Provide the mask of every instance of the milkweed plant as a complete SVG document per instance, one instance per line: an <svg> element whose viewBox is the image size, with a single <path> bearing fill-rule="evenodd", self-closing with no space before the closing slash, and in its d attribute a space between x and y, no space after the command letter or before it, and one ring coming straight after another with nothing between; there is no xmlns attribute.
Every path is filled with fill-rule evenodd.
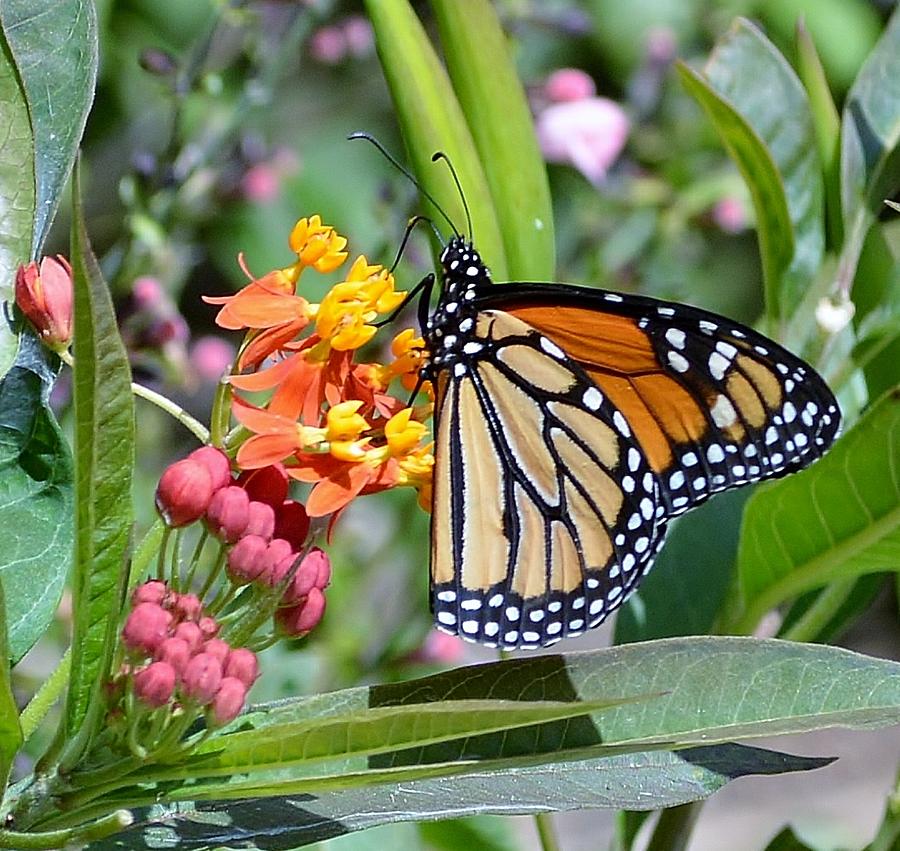
<svg viewBox="0 0 900 851"><path fill-rule="evenodd" d="M142 379L139 339L172 354L184 320L149 272L162 256L159 239L203 208L204 171L175 156L154 190L138 169L122 192L136 240L94 257L81 198L93 166L76 156L96 91L99 24L88 0L1 4L5 124L0 187L5 207L1 259L8 319L0 340L0 601L0 772L6 788L0 811L0 848L296 848L381 824L532 814L543 849L562 847L548 813L581 807L618 810L615 848L683 848L703 800L737 776L811 771L832 761L752 746L746 739L827 728L886 726L900 722L900 664L829 645L896 572L900 531L897 219L881 202L900 189L900 15L894 14L852 83L839 116L812 38L800 28L793 66L753 22L736 20L702 67L678 63L672 75L698 105L747 184L763 279L761 327L815 364L839 395L847 427L830 454L806 471L736 499L714 503L680 520L647 583L619 618L611 648L517 655L409 679L375 675L353 687L259 702L253 691L304 656L329 617L328 597L355 579L336 556L348 508L399 488L426 513L431 506L433 389L420 373L429 353L403 308L418 279L399 280L408 267L357 252L349 230L312 208L279 222L284 261L262 270L240 255L241 289L203 295L220 333L231 339L205 418ZM545 90L538 131L495 8L486 0L431 0L426 9L441 41L442 60L407 0L369 0L366 18L324 26L313 3L285 11L285 52L303 45L326 64L375 45L426 214L434 224L469 221L484 257L499 281L555 278L554 216L544 159L574 167L600 191L634 121L577 70L557 74ZM159 50L143 55L145 71L170 79L181 110L219 27L253 26L222 4L199 48L184 63ZM24 687L15 668L51 625L63 594L71 609L69 647L45 681ZM146 481L141 475L142 419L159 409L193 442ZM45 243L71 176L69 250L45 254ZM900 834L900 790L894 789L871 849L888 849ZM273 172L256 164L242 179L242 191L266 195ZM284 69L263 51L257 87ZM71 414L59 426L54 399L68 388ZM452 161L461 189L431 157L439 149ZM114 280L138 278L129 308ZM730 206L716 209L723 228L742 227ZM404 834L410 848L442 834ZM775 841L806 848L787 828ZM239 134L238 109L223 133ZM488 843L477 818L467 828ZM415 557L427 572L425 541ZM598 121L602 147L589 145Z"/></svg>

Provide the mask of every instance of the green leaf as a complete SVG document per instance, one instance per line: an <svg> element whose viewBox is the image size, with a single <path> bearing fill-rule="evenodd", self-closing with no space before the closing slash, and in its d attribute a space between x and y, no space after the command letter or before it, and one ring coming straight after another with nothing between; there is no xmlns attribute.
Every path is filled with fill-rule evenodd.
<svg viewBox="0 0 900 851"><path fill-rule="evenodd" d="M751 632L764 614L782 602L830 582L869 573L898 570L900 547L900 389L886 394L816 465L781 481L760 487L747 505L738 556L738 573L729 608L729 632Z"/></svg>
<svg viewBox="0 0 900 851"><path fill-rule="evenodd" d="M821 263L824 249L824 192L822 170L809 101L804 87L784 57L756 26L744 19L739 19L719 41L703 72L711 87L739 113L765 147L776 169L791 225L793 251L787 257L788 263L773 280L766 278L768 316L784 322L791 316ZM769 215L769 211L761 208L752 184L755 177L744 172L754 199L757 223Z"/></svg>
<svg viewBox="0 0 900 851"><path fill-rule="evenodd" d="M895 11L881 39L861 70L848 95L843 112L841 152L841 185L845 239L837 283L838 291L848 294L855 275L854 300L862 303L864 308L880 302L880 292L869 294L863 290L873 287L884 287L883 279L871 283L863 276L856 276L858 261L870 227L883 208L883 199L891 196L900 184L900 49L900 11Z"/></svg>
<svg viewBox="0 0 900 851"><path fill-rule="evenodd" d="M509 46L492 4L486 0L471 0L463 4L454 0L432 0L447 67L485 171L504 243L509 278L513 280L553 280L555 276L555 249L552 205L546 171L535 133L530 108L510 54Z"/></svg>
<svg viewBox="0 0 900 851"><path fill-rule="evenodd" d="M0 526L3 530L3 546L0 552L0 574L4 585L10 658L14 664L28 651L50 624L61 596L72 559L73 541L72 515L74 484L70 451L49 406L49 395L55 380L58 360L44 348L32 333L24 333L14 365L0 381Z"/></svg>
<svg viewBox="0 0 900 851"><path fill-rule="evenodd" d="M18 711L12 691L10 676L10 667L7 660L9 655L6 624L4 615L5 607L3 582L0 580L0 788L5 788L16 753L23 739L18 717Z"/></svg>
<svg viewBox="0 0 900 851"><path fill-rule="evenodd" d="M337 792L208 805L200 809L188 804L145 811L134 826L112 838L89 846L92 851L170 847L201 849L239 842L242 848L271 851L296 848L383 823L453 818L471 813L508 815L604 807L640 806L651 809L697 800L712 794L732 779L750 774L771 774L818 768L831 760L802 758L738 745L719 745L676 752L656 751L497 772L473 771L470 775L366 787Z"/></svg>
<svg viewBox="0 0 900 851"><path fill-rule="evenodd" d="M98 62L98 53L95 10L91 0L55 0L50 10L44 0L5 0L0 6L0 20L28 102L34 141L34 172L36 179L36 211L33 225L32 250L35 257L39 254L56 211L66 182L71 171L93 98Z"/></svg>
<svg viewBox="0 0 900 851"><path fill-rule="evenodd" d="M665 546L655 561L653 569L619 612L615 626L615 643L620 644L675 636L704 634L710 632L732 581L743 508L753 488L742 488L719 496L695 510L677 519L668 533ZM711 528L717 531L710 536Z"/></svg>
<svg viewBox="0 0 900 851"><path fill-rule="evenodd" d="M102 709L102 701L94 696L106 676L124 600L132 519L131 485L134 462L134 413L127 356L119 334L110 294L91 251L80 203L80 184L77 166L73 182L74 208L71 252L75 286L74 381L76 483L76 554L72 584L74 613L72 669L67 697L65 726L70 736L84 723L90 705Z"/></svg>
<svg viewBox="0 0 900 851"><path fill-rule="evenodd" d="M478 241L478 249L498 280L508 279L508 267L502 238L488 184L464 115L448 78L419 20L406 0L367 0L366 7L375 32L376 45L414 171L423 187L434 196L458 229L462 230L465 220L461 199L445 163L434 163L431 158L436 151L443 151L448 155L459 177L472 218L473 231ZM425 202L430 214L439 225L443 220L430 204Z"/></svg>
<svg viewBox="0 0 900 851"><path fill-rule="evenodd" d="M680 62L676 67L686 89L701 105L714 125L723 143L745 178L756 212L756 223L764 281L766 312L771 324L777 323L779 312L779 289L781 277L789 265L794 252L793 232L783 185L776 166L769 151L750 125L733 106L720 96L705 78Z"/></svg>
<svg viewBox="0 0 900 851"><path fill-rule="evenodd" d="M33 140L26 102L4 32L0 65L0 124L4 129L0 142L0 302L13 302L15 273L19 264L27 262L31 255L32 245L32 225L35 213L35 198ZM17 338L6 321L0 323L0 376L4 375L10 367L15 357Z"/></svg>
<svg viewBox="0 0 900 851"><path fill-rule="evenodd" d="M451 819L440 822L422 822L419 827L419 834L429 849L436 851L470 851L475 848L481 851L519 851L519 844L509 821L495 816L472 816L467 818Z"/></svg>

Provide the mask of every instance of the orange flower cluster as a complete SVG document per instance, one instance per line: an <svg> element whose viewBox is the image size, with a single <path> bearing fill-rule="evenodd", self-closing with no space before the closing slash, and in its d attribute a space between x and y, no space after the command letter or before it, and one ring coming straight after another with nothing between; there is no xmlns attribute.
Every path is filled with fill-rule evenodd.
<svg viewBox="0 0 900 851"><path fill-rule="evenodd" d="M223 328L248 331L230 382L235 389L248 393L269 392L268 402L260 406L235 395L232 410L239 423L252 433L239 447L236 461L244 471L283 462L292 478L314 485L305 507L311 517L337 513L357 496L407 484L416 488L421 506L430 510L433 457L425 423L432 411L431 403L413 407L388 392L394 379L408 390L415 388L425 353L423 340L410 328L395 336L391 348L394 360L387 364L355 362L355 352L375 337L378 320L401 305L406 294L395 290L392 273L360 256L353 263L344 280L334 285L318 305L297 294L299 278L307 267L324 274L338 269L347 258L346 241L316 215L298 221L288 240L297 262L253 280L234 296L205 299L221 306L216 322ZM431 395L427 383L420 389Z"/></svg>

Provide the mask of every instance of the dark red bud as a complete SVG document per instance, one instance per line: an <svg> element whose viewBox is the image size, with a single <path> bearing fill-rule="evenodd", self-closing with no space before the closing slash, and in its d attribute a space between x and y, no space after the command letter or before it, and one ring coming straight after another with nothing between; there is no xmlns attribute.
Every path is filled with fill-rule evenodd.
<svg viewBox="0 0 900 851"><path fill-rule="evenodd" d="M222 679L220 686L212 702L210 714L212 725L220 726L228 723L238 716L242 710L248 689L244 682L237 678L228 676Z"/></svg>
<svg viewBox="0 0 900 851"><path fill-rule="evenodd" d="M214 490L217 490L232 484L230 461L223 451L213 446L204 446L188 454L188 459L196 461L206 466L210 473Z"/></svg>
<svg viewBox="0 0 900 851"><path fill-rule="evenodd" d="M300 603L316 585L319 572L319 554L324 555L321 550L313 549L302 561L296 571L293 578L286 588L282 598L282 603L289 606Z"/></svg>
<svg viewBox="0 0 900 851"><path fill-rule="evenodd" d="M168 525L176 528L190 524L202 517L209 507L213 494L212 478L206 466L190 459L184 459L169 466L162 475L156 493L156 507L163 519Z"/></svg>
<svg viewBox="0 0 900 851"><path fill-rule="evenodd" d="M246 491L238 486L229 486L217 490L211 499L206 514L206 522L211 532L221 539L228 543L233 543L240 538L247 526L249 519L249 501Z"/></svg>
<svg viewBox="0 0 900 851"><path fill-rule="evenodd" d="M122 632L123 641L129 649L152 654L159 646L167 636L172 617L170 613L157 604L148 602L138 604L129 615Z"/></svg>
<svg viewBox="0 0 900 851"><path fill-rule="evenodd" d="M152 707L159 707L165 705L171 698L175 687L176 675L174 668L166 662L156 661L147 666L136 674L134 680L134 690L136 697L146 704Z"/></svg>
<svg viewBox="0 0 900 851"><path fill-rule="evenodd" d="M305 635L318 625L324 615L325 609L325 597L321 590L314 587L304 601L294 606L276 609L275 620L276 626L281 633L291 637L300 637Z"/></svg>

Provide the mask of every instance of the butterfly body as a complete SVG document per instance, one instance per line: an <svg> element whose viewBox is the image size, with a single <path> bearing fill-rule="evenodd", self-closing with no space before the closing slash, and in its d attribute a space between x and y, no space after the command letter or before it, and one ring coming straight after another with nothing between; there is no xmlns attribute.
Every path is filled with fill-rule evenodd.
<svg viewBox="0 0 900 851"><path fill-rule="evenodd" d="M430 356L424 373L436 386L434 501L432 528L432 603L438 628L484 644L513 648L542 647L600 624L636 588L663 542L667 521L721 490L800 469L828 448L840 424L837 406L827 386L811 368L772 341L743 326L701 310L646 298L559 284L495 284L472 244L454 237L441 254L441 295L423 330Z"/></svg>

